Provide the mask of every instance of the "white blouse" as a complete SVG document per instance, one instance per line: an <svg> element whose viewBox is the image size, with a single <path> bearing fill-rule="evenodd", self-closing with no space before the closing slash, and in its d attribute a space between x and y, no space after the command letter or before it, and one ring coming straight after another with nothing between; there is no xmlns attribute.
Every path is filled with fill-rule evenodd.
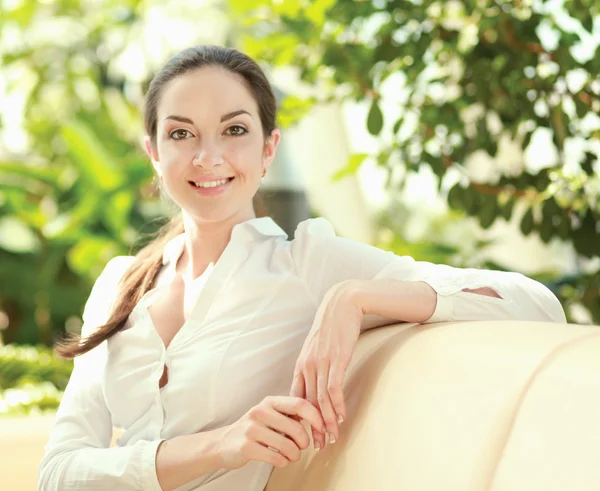
<svg viewBox="0 0 600 491"><path fill-rule="evenodd" d="M185 234L176 237L163 250L163 264L155 288L146 294L131 313L124 330L76 360L74 369L60 405L39 471L39 489L47 491L127 490L162 491L156 476L155 458L159 442L181 435L210 430L231 424L268 395L288 395L296 361L321 299L332 286L346 279L391 278L404 281L426 281L437 293L437 307L428 322L511 319L566 322L560 302L546 287L520 274L459 268L421 262L336 236L332 226L322 217L301 222L292 241L270 217L249 220L234 227L230 241L216 264L199 278L198 296L189 316L166 349L153 324L147 308L175 277L175 265L185 246ZM121 256L110 261L96 282L84 309L82 335L86 336L107 320L116 295L118 281L136 258ZM229 491L263 491L273 467L254 460L240 469L203 475L178 490ZM460 291L484 287L493 288L502 299ZM390 319L371 316L365 319L363 329L390 323ZM110 448L113 427L124 429L116 447ZM164 365L168 366L169 382L162 388L158 388Z"/></svg>

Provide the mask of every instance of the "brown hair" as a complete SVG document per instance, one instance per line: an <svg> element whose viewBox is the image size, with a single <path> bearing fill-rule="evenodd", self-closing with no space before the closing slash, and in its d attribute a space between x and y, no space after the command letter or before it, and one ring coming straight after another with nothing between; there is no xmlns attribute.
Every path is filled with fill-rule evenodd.
<svg viewBox="0 0 600 491"><path fill-rule="evenodd" d="M153 78L146 94L144 109L145 130L150 137L153 145L156 145L157 131L157 111L161 96L167 84L179 76L204 67L220 67L241 76L257 103L265 139L269 137L276 126L276 101L271 86L263 72L256 62L246 55L234 49L219 46L201 45L186 49L171 58ZM182 215L179 213L171 219L160 229L152 240L136 254L136 260L125 273L119 284L119 292L108 321L84 339L74 334L56 342L55 352L65 358L74 358L89 351L123 329L126 322L133 309L147 291L153 287L156 277L161 268L163 248L171 239L184 232ZM257 204L264 209L262 202Z"/></svg>

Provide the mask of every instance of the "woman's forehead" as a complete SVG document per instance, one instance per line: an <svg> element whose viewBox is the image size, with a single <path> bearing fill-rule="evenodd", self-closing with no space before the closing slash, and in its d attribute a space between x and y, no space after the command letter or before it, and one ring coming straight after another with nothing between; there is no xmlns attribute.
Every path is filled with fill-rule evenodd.
<svg viewBox="0 0 600 491"><path fill-rule="evenodd" d="M158 109L158 115L160 120L170 114L175 114L192 117L194 113L213 114L218 117L225 113L242 108L247 110L251 115L256 116L258 107L242 76L218 67L207 67L179 76L172 80L165 86Z"/></svg>

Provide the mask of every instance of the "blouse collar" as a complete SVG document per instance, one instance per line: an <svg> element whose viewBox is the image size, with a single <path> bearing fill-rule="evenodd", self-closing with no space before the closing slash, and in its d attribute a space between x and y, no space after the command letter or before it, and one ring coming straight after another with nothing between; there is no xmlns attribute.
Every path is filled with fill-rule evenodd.
<svg viewBox="0 0 600 491"><path fill-rule="evenodd" d="M267 237L282 236L287 238L288 234L270 217L261 217L248 220L235 225L232 231L231 240L237 239L238 234L252 229ZM185 233L182 233L169 241L165 246L163 250L162 264L166 265L179 259L185 247Z"/></svg>

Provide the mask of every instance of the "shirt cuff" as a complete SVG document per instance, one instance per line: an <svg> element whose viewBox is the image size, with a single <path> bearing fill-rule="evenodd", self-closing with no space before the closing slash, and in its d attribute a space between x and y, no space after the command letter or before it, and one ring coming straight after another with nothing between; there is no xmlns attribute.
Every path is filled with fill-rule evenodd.
<svg viewBox="0 0 600 491"><path fill-rule="evenodd" d="M450 296L440 294L436 292L437 299L436 306L433 313L431 317L424 322L426 323L447 322L453 320L453 315L454 305L453 298Z"/></svg>
<svg viewBox="0 0 600 491"><path fill-rule="evenodd" d="M165 440L154 440L156 441L147 442L142 448L139 455L138 467L140 488L146 491L163 491L158 481L156 465L156 457L159 445Z"/></svg>

